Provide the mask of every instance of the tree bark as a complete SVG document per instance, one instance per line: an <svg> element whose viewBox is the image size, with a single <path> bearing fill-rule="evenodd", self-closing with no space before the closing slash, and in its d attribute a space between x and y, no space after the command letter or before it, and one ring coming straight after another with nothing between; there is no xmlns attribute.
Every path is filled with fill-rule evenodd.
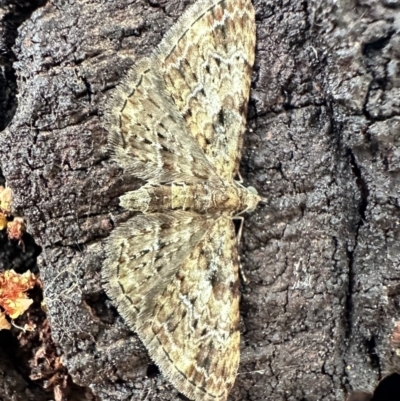
<svg viewBox="0 0 400 401"><path fill-rule="evenodd" d="M372 392L382 377L399 369L399 359L389 341L395 320L400 320L398 305L400 297L400 188L400 71L399 0L323 1L256 1L257 47L246 137L241 169L245 182L269 200L246 219L241 248L241 260L247 280L241 284L241 365L230 400L313 400L342 401L354 390ZM73 383L86 391L83 399L111 400L177 400L177 391L156 371L138 337L127 327L102 289L100 275L105 240L114 226L129 215L118 206L118 196L140 184L111 161L106 151L107 133L102 126L103 107L111 91L133 63L149 53L192 1L122 0L118 1L52 0L38 6L3 36L16 39L2 42L8 53L8 86L1 94L9 101L0 102L12 123L1 133L1 169L14 195L14 213L26 217L30 234L42 249L38 262L53 340ZM8 7L7 17L16 11Z"/></svg>

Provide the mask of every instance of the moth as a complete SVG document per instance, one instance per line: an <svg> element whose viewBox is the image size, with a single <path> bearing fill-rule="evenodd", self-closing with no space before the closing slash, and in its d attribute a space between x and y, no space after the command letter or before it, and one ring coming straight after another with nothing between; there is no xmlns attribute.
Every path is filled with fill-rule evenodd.
<svg viewBox="0 0 400 401"><path fill-rule="evenodd" d="M255 190L236 181L242 149L255 48L255 12L250 0L198 0L177 22L150 56L138 62L128 73L111 98L106 115L109 148L113 158L124 170L145 182L143 186L120 197L120 206L139 213L112 231L106 246L107 257L102 269L102 276L106 291L129 326L137 333L163 374L182 394L195 401L224 401L234 383L239 363L239 289L237 240L232 219L244 212L254 211L260 199Z"/></svg>

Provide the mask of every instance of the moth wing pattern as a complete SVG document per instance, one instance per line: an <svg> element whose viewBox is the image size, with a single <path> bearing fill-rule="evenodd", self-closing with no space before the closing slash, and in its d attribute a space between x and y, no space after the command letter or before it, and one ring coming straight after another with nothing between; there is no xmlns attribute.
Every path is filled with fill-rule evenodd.
<svg viewBox="0 0 400 401"><path fill-rule="evenodd" d="M233 223L230 218L223 216L214 220L212 225L199 242L185 259L170 282L159 284L160 278L156 279L157 283L148 293L144 294L142 304L137 318L136 327L138 333L153 360L157 363L163 373L177 389L191 399L200 401L225 401L235 380L240 358L239 346L240 336L238 327L239 319L239 288L237 242Z"/></svg>
<svg viewBox="0 0 400 401"><path fill-rule="evenodd" d="M254 61L255 31L254 10L250 0L197 0L168 33L152 55L136 64L129 72L110 100L105 116L110 150L115 161L128 172L152 185L165 184L187 185L202 182L205 188L218 188L223 182L231 182L238 169L244 134L252 66ZM114 230L107 241L102 277L107 292L128 324L139 336L165 377L181 392L194 401L225 401L236 377L240 357L238 255L235 229L229 213L217 213L171 210L134 216Z"/></svg>
<svg viewBox="0 0 400 401"><path fill-rule="evenodd" d="M106 290L115 303L122 316L133 329L137 330L137 316L141 309L143 301L150 291L157 291L162 283L168 283L176 273L181 265L201 239L212 224L211 218L206 218L193 213L177 211L166 214L157 213L146 215L138 215L133 217L113 230L107 243L106 250L107 258L104 263L103 278Z"/></svg>
<svg viewBox="0 0 400 401"><path fill-rule="evenodd" d="M245 128L251 80L252 67L254 62L256 37L255 28L255 12L250 0L199 0L168 33L159 46L158 55L167 89L184 119L188 130L195 138L220 177L231 179L238 171Z"/></svg>
<svg viewBox="0 0 400 401"><path fill-rule="evenodd" d="M108 145L112 156L122 168L138 178L154 183L178 181L188 182L208 179L215 175L214 169L207 160L196 142L188 133L183 119L166 90L164 81L159 74L158 60L154 56L142 60L130 70L125 78L117 88L107 105L105 115L106 127L109 132Z"/></svg>

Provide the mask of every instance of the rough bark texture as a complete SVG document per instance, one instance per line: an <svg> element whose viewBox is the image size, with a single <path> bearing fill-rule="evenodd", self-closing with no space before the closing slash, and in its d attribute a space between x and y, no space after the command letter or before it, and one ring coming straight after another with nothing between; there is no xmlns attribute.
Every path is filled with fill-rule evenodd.
<svg viewBox="0 0 400 401"><path fill-rule="evenodd" d="M399 359L389 343L394 320L400 320L400 223L400 0L256 1L258 44L242 170L246 183L254 186L270 201L246 219L241 252L247 282L242 284L242 360L231 400L316 400L343 401L352 390L372 391L383 376L400 369ZM54 386L56 399L109 400L183 400L153 367L136 335L128 329L102 290L100 278L104 241L114 226L127 216L118 205L118 196L139 185L110 160L106 152L107 133L102 127L102 108L110 92L134 61L148 54L187 7L190 1L142 0L53 0L45 2L2 2L0 41L2 48L0 102L3 130L0 145L2 171L15 196L14 212L27 218L30 233L42 250L38 260L52 336L64 368L63 385ZM25 396L26 380L39 392L27 366L23 373L10 372L14 384L0 396L0 400L51 399L51 394ZM7 363L0 353L0 388L6 388L3 364ZM50 338L41 335L41 346L51 344ZM73 396L67 394L67 387L74 387Z"/></svg>

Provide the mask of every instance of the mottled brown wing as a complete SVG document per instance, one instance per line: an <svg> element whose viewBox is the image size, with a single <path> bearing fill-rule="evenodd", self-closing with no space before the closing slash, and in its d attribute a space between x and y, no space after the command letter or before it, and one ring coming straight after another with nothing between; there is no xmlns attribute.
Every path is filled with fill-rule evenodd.
<svg viewBox="0 0 400 401"><path fill-rule="evenodd" d="M105 116L106 126L109 132L108 145L113 157L121 167L135 176L153 183L162 183L176 181L191 182L201 180L213 179L215 172L197 143L188 133L183 119L165 88L165 83L159 74L160 67L154 55L149 59L144 59L131 69L123 81L117 88L108 104Z"/></svg>
<svg viewBox="0 0 400 401"><path fill-rule="evenodd" d="M139 215L130 219L113 230L106 245L106 251L107 257L102 268L102 277L106 291L113 301L121 314L133 330L137 325L137 315L140 309L144 298L152 291L157 292L160 286L165 286L172 281L178 269L214 222L212 218L187 212L174 211L167 214L159 214Z"/></svg>
<svg viewBox="0 0 400 401"><path fill-rule="evenodd" d="M227 217L219 217L196 246L192 248L189 255L180 264L178 270L174 271L177 265L168 261L172 255L160 252L159 256L174 275L169 283L159 276L151 278L156 281L151 291L145 293L140 289L143 300L135 323L137 332L148 350L152 358L160 368L164 376L169 379L177 389L191 399L197 401L224 401L234 383L240 358L239 347L240 336L238 328L239 316L239 289L237 244L233 222Z"/></svg>
<svg viewBox="0 0 400 401"><path fill-rule="evenodd" d="M184 119L188 130L196 139L208 159L222 178L232 178L237 172L240 160L247 113L247 108L255 49L255 15L251 0L198 0L167 34L159 46L157 54L161 64L163 77L168 91L172 96L177 107Z"/></svg>

